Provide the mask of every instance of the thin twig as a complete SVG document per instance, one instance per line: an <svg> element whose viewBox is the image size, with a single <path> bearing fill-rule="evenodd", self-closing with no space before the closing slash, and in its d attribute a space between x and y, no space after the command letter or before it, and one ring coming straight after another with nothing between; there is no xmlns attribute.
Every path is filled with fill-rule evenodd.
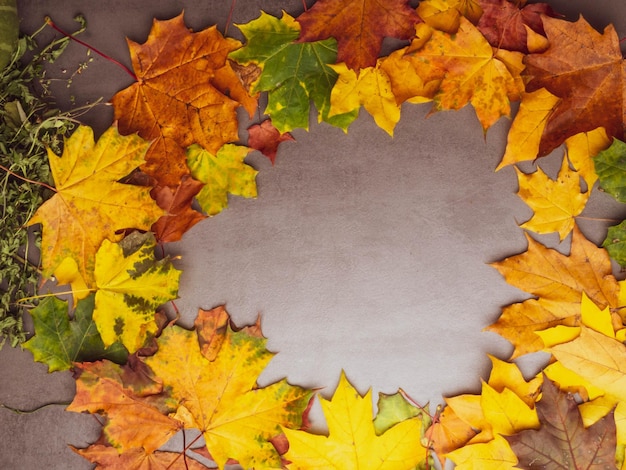
<svg viewBox="0 0 626 470"><path fill-rule="evenodd" d="M46 17L46 23L53 28L70 39L93 51L104 58L119 66L129 75L136 81L138 81L136 74L125 65L86 43L61 29L52 21L50 17Z"/></svg>
<svg viewBox="0 0 626 470"><path fill-rule="evenodd" d="M0 168L9 174L26 182L33 184L42 186L56 193L57 192L56 188L53 187L45 183L37 181L35 181L20 175L14 172L8 168L0 164Z"/></svg>
<svg viewBox="0 0 626 470"><path fill-rule="evenodd" d="M11 407L7 405L0 403L0 407L8 410L17 414L31 414L36 412L46 407L51 406L67 406L72 402L52 402L39 406L35 408L26 410L17 408Z"/></svg>

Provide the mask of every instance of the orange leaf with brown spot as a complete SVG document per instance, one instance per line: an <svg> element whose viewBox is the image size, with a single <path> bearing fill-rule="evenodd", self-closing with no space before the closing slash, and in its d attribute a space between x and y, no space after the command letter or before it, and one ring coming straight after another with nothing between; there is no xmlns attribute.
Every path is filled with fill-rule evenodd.
<svg viewBox="0 0 626 470"><path fill-rule="evenodd" d="M241 46L239 41L223 37L215 26L196 33L190 32L185 25L182 14L172 19L164 21L155 20L147 40L143 45L128 40L132 62L138 81L115 95L112 100L120 131L124 134L138 133L143 138L155 141L148 152L143 170L157 179L162 186L176 186L183 175L189 173L186 163L185 148L196 142L213 154L226 143L238 140L238 124L236 110L240 101L250 113L254 108L242 83L227 61L227 55Z"/></svg>
<svg viewBox="0 0 626 470"><path fill-rule="evenodd" d="M311 8L295 19L301 24L300 42L310 42L334 37L337 41L338 49L337 62L345 62L348 67L354 70L374 66L379 55L384 36L402 39L410 39L415 35L414 25L420 20L415 10L410 7L408 0L389 0L382 2L375 0L319 0Z"/></svg>

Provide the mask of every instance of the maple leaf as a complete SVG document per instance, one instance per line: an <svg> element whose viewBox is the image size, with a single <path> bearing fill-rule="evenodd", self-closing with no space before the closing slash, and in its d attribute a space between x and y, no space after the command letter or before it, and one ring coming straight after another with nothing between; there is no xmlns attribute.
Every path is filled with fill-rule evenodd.
<svg viewBox="0 0 626 470"><path fill-rule="evenodd" d="M132 353L143 346L147 338L157 332L158 326L155 320L155 310L164 303L177 297L179 279L182 272L175 269L169 259L156 260L154 256L155 240L151 233L142 234L134 232L116 244L105 240L96 255L95 276L96 282L95 307L93 317L103 341L106 346L119 340Z"/></svg>
<svg viewBox="0 0 626 470"><path fill-rule="evenodd" d="M626 221L624 221L619 224L608 228L607 235L602 245L608 252L611 257L622 267L626 267Z"/></svg>
<svg viewBox="0 0 626 470"><path fill-rule="evenodd" d="M445 460L445 455L454 450L460 448L469 442L478 432L470 424L458 417L452 408L448 406L442 410L438 417L427 431L426 435L431 446L439 458L440 463L443 468Z"/></svg>
<svg viewBox="0 0 626 470"><path fill-rule="evenodd" d="M612 143L608 137L604 128L601 127L589 132L580 133L568 138L565 142L567 150L567 156L572 166L582 177L587 184L588 188L592 188L598 178L595 168L595 157L602 151L607 149Z"/></svg>
<svg viewBox="0 0 626 470"><path fill-rule="evenodd" d="M255 179L258 171L243 162L251 149L247 147L230 144L226 144L214 155L197 145L192 145L187 152L187 160L192 176L205 185L196 196L202 210L213 216L222 211L228 204L227 193L248 198L253 198L257 196L257 192Z"/></svg>
<svg viewBox="0 0 626 470"><path fill-rule="evenodd" d="M480 0L480 5L482 9L482 14L477 24L478 28L492 46L509 50L522 52L526 55L529 51L527 45L527 28L543 36L545 33L542 21L542 15L555 16L554 12L548 4L544 3L523 4L519 5L509 0Z"/></svg>
<svg viewBox="0 0 626 470"><path fill-rule="evenodd" d="M191 205L193 199L204 186L202 182L195 180L189 175L184 175L181 179L180 184L174 189L167 186L157 186L151 191L151 195L160 207L168 213L163 216L152 225L151 229L159 243L163 243L179 241L186 232L206 217L204 215L192 209Z"/></svg>
<svg viewBox="0 0 626 470"><path fill-rule="evenodd" d="M337 62L344 62L349 68L354 70L374 66L379 55L384 37L403 39L411 39L414 34L414 26L419 20L415 10L409 6L408 0L389 0L382 2L375 0L318 0L311 8L296 18L302 29L298 41L307 42L336 38L338 47Z"/></svg>
<svg viewBox="0 0 626 470"><path fill-rule="evenodd" d="M74 362L89 361L106 358L116 362L125 362L128 352L119 342L106 349L91 317L94 307L94 296L90 295L86 299L79 301L73 313L73 321L68 317L68 303L55 297L44 298L39 305L30 311L35 331L35 336L23 343L23 347L31 351L35 361L47 364L49 372L70 369Z"/></svg>
<svg viewBox="0 0 626 470"><path fill-rule="evenodd" d="M284 457L291 462L286 467L295 469L308 468L369 468L375 462L378 469L413 469L428 458L428 450L419 444L423 432L421 419L417 417L406 419L396 424L380 435L376 435L373 418L371 390L363 397L354 389L342 372L339 383L331 400L321 399L321 405L328 425L329 437L284 428L283 430L289 442L289 449Z"/></svg>
<svg viewBox="0 0 626 470"><path fill-rule="evenodd" d="M561 100L543 87L531 93L522 93L520 106L507 135L507 145L503 157L496 170L497 171L505 166L523 161L534 160L537 156L542 137L549 118L556 107Z"/></svg>
<svg viewBox="0 0 626 470"><path fill-rule="evenodd" d="M272 122L281 134L297 128L308 129L310 101L314 102L320 119L345 129L351 121L345 122L344 116L336 116L330 119L327 115L330 104L330 92L337 78L336 73L327 65L335 63L337 57L336 40L330 39L308 43L294 43L300 33L300 26L291 16L284 12L281 20L262 12L260 17L246 24L238 26L248 41L244 47L230 54L231 58L244 65L257 64L263 69L253 88L254 92L264 91L268 92L268 102L265 112L271 116ZM287 68L284 64L292 64Z"/></svg>
<svg viewBox="0 0 626 470"><path fill-rule="evenodd" d="M580 335L572 341L551 347L549 351L568 369L574 371L584 379L615 397L621 400L626 400L626 390L624 386L626 382L626 368L623 361L626 356L626 346L621 342L585 326L581 326Z"/></svg>
<svg viewBox="0 0 626 470"><path fill-rule="evenodd" d="M607 416L588 428L584 427L578 407L572 396L559 391L557 387L548 380L544 380L541 399L537 404L537 410L541 423L541 429L523 431L514 436L506 437L519 460L518 468L571 468L580 469L603 468L615 468L615 423L612 416Z"/></svg>
<svg viewBox="0 0 626 470"><path fill-rule="evenodd" d="M97 413L108 417L103 429L108 442L120 453L135 449L140 449L147 454L151 454L163 445L183 427L181 422L166 415L173 405L165 392L163 384L153 376L148 368L137 360L130 361L128 365L121 366L105 360L88 363L76 364L76 394L71 404L67 407L67 411Z"/></svg>
<svg viewBox="0 0 626 470"><path fill-rule="evenodd" d="M350 114L356 116L361 105L373 116L377 125L386 131L389 135L393 136L393 130L400 118L400 108L392 91L392 85L386 73L378 67L369 67L360 69L358 73L351 69L350 70L344 62L330 67L338 73L338 79L331 92L331 102L329 116L344 114Z"/></svg>
<svg viewBox="0 0 626 470"><path fill-rule="evenodd" d="M558 325L571 326L578 325L580 320L580 311L578 303L540 299L528 299L521 303L515 303L504 308L501 316L496 322L485 328L502 336L513 344L514 350L510 359L514 359L526 354L539 351L544 348L543 340L535 333Z"/></svg>
<svg viewBox="0 0 626 470"><path fill-rule="evenodd" d="M465 17L474 24L477 23L482 14L482 9L479 1L473 0L424 0L419 3L417 10L418 16L427 24L433 28L442 31L452 34L456 33L459 27L461 17Z"/></svg>
<svg viewBox="0 0 626 470"><path fill-rule="evenodd" d="M91 462L97 464L96 469L122 469L145 470L205 470L210 468L193 459L188 459L182 458L180 453L164 451L157 451L148 453L142 448L133 448L121 453L114 447L101 444L94 444L84 449L78 449L71 446L72 450Z"/></svg>
<svg viewBox="0 0 626 470"><path fill-rule="evenodd" d="M290 385L283 380L263 388L258 387L255 380L271 359L272 354L265 349L266 340L261 335L258 326L235 332L228 326L218 351L212 361L203 356L201 341L215 336L214 328L222 324L214 321L214 314L209 314L209 320L205 322L205 313L201 310L195 323L197 331L191 331L175 326L166 328L158 339L158 350L154 356L146 358L145 362L167 387L178 406L175 417L184 422L186 427L197 428L203 433L207 449L220 469L230 459L236 460L245 468L281 467L281 460L270 440L281 433L281 426L299 426L302 414L307 407L311 395L310 391Z"/></svg>
<svg viewBox="0 0 626 470"><path fill-rule="evenodd" d="M516 168L519 184L518 196L534 211L533 217L520 227L542 234L557 232L561 241L570 233L575 224L575 219L584 209L590 195L590 191L583 193L580 186L580 177L578 173L570 169L567 158L563 158L561 168L556 180L550 179L540 168L532 174L525 174Z"/></svg>
<svg viewBox="0 0 626 470"><path fill-rule="evenodd" d="M44 277L49 277L68 256L76 261L80 275L89 287L93 286L95 254L104 240L118 241L122 237L115 232L125 229L149 230L152 224L164 213L149 196L150 188L123 184L118 181L144 162L144 156L149 144L137 135L121 136L115 127L108 128L95 144L92 129L85 126L79 126L70 138L66 139L62 156L58 157L49 149L48 156L57 191L55 195L41 206L27 224L43 224L42 255L42 269Z"/></svg>
<svg viewBox="0 0 626 470"><path fill-rule="evenodd" d="M464 446L449 453L447 455L455 464L455 469L460 470L505 470L518 468L516 465L518 460L504 437L498 435L489 442L472 444Z"/></svg>
<svg viewBox="0 0 626 470"><path fill-rule="evenodd" d="M607 306L617 307L617 298L619 287L612 273L611 264L607 252L586 239L577 226L574 225L570 255L566 256L553 249L548 248L526 235L529 246L526 252L492 264L505 278L507 282L542 299L557 302L579 304L584 291L594 303L603 309Z"/></svg>
<svg viewBox="0 0 626 470"><path fill-rule="evenodd" d="M236 112L239 103L231 98L245 99L243 86L227 61L228 53L239 48L241 43L233 39L223 37L215 26L193 34L185 27L182 13L176 17L165 21L154 20L148 40L142 45L128 40L132 63L138 81L113 96L114 117L117 121L121 132L125 134L137 133L145 139L154 140L146 157L147 163L141 168L148 174L156 178L161 186L176 186L182 176L188 172L185 162L185 148L195 143L214 153L225 143L238 140L238 124Z"/></svg>
<svg viewBox="0 0 626 470"><path fill-rule="evenodd" d="M259 151L269 159L273 165L274 164L279 144L286 141L293 141L295 140L290 133L281 133L271 124L271 119L267 119L259 124L256 124L248 128L249 137L248 138L248 146Z"/></svg>
<svg viewBox="0 0 626 470"><path fill-rule="evenodd" d="M546 155L564 142L567 138L579 133L590 131L598 127L604 127L609 136L623 139L624 105L624 66L618 37L612 25L606 27L603 34L598 33L581 17L574 23L543 16L543 23L550 46L544 53L528 55L525 60L526 67L525 74L528 78L526 90L530 92L544 88L560 99L548 118L542 136L538 151L538 157Z"/></svg>
<svg viewBox="0 0 626 470"><path fill-rule="evenodd" d="M451 109L457 110L469 103L473 105L480 123L485 131L501 117L510 115L510 100L517 100L524 88L516 77L523 68L521 64L522 53L500 50L495 52L479 31L466 18L461 18L458 32L454 35L434 30L430 39L420 49L410 48L408 52L430 69L433 65L441 69L441 82L440 91L434 98L434 110Z"/></svg>

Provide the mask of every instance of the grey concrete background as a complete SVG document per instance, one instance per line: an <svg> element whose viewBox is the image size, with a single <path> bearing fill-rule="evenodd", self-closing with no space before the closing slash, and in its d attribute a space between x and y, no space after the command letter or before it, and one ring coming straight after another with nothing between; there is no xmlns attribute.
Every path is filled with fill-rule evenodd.
<svg viewBox="0 0 626 470"><path fill-rule="evenodd" d="M442 396L479 391L480 377L486 378L490 365L486 352L506 359L512 347L498 336L480 331L498 317L502 306L526 298L486 264L526 250L526 242L518 225L532 214L516 196L517 184L512 168L493 173L503 151L510 122L502 118L484 138L472 108L428 116L429 105L405 105L393 139L377 127L365 110L347 133L312 120L310 131L294 131L295 142L282 144L274 168L264 156L252 153L248 162L259 170L257 200L231 198L228 210L199 224L179 242L166 247L168 254L181 256L178 266L183 270L178 306L184 325L191 325L199 307L210 308L224 303L237 325L251 324L260 313L269 349L278 353L259 381L263 386L285 376L294 384L324 388L323 393L331 396L342 368L359 391L394 393L399 386L421 403L440 403ZM25 0L18 2L24 31L34 30L48 13L61 26L71 31L75 13L84 13L89 27L81 39L130 66L125 37L144 43L154 17L165 20L185 10L186 23L196 31L216 23L223 32L231 1L135 1ZM16 414L0 408L0 469L91 469L90 464L70 451L67 445L84 446L96 439L100 431L94 417L69 413L57 404L33 414ZM0 352L0 403L25 410L45 403L71 401L75 389L70 373L47 374L45 366L33 362L30 352L7 348ZM96 55L83 74L75 76L69 90L62 80L54 85L61 106L67 107L71 94L79 104L102 97L106 100L131 81L123 71ZM590 2L559 0L550 3L573 20L581 13L598 29L613 21L621 38L626 35L626 7L620 0ZM283 9L295 16L302 10L301 0L253 1L236 2L232 22L243 23L258 16L261 9L276 15ZM584 215L591 217L625 217L624 208L596 191ZM66 78L88 54L81 46L72 43L63 59L49 70L52 77ZM112 109L101 106L83 117L100 132L110 124ZM607 224L581 219L580 228L596 243L604 238ZM530 375L540 358L530 357L520 363ZM323 430L323 421L317 406L313 411L314 425ZM558 167L558 154L542 163L553 171ZM557 237L541 237L543 243L556 245ZM242 142L249 122L242 114ZM231 24L228 35L242 38Z"/></svg>

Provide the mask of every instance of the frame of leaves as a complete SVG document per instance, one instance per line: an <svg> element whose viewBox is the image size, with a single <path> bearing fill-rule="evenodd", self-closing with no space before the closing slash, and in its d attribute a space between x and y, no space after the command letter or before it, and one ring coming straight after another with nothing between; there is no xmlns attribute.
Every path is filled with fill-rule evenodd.
<svg viewBox="0 0 626 470"><path fill-rule="evenodd" d="M415 11L402 0L381 12L368 3L320 0L298 17L266 15L240 26L247 43L221 36L216 27L190 33L181 16L155 23L145 44L129 42L135 83L113 96L116 123L95 143L92 130L82 125L65 142L62 157L48 151L56 193L40 207L28 224L43 224L42 274L70 285L74 306L51 295L32 310L36 335L23 345L52 370L74 369L78 392L67 410L101 414L105 419L101 441L77 452L102 468L204 468L202 457L213 459L220 468L234 461L248 468L350 468L368 468L368 462L384 462L384 468L430 468L433 451L442 465L448 458L460 468L508 468L567 464L579 468L625 466L626 428L624 290L613 275L609 255L623 265L623 224L610 229L604 250L586 239L575 224L597 180L602 188L624 203L624 108L611 94L624 92L624 68L618 38L610 26L601 35L581 19L572 23L558 18L547 5L490 0L462 1L423 0ZM157 308L177 296L179 274L169 258L155 258L156 245L176 240L207 215L217 215L227 204L227 194L255 197L255 171L243 162L252 147L274 160L278 146L294 128L307 128L310 103L314 103L321 120L348 130L362 105L390 135L399 119L402 102L433 102L433 111L473 106L484 130L508 114L511 101L521 100L500 167L542 157L564 143L567 149L556 181L539 171L528 175L518 171L519 195L535 212L521 227L539 234L557 232L562 240L571 234L571 254L564 255L528 237L528 251L493 264L510 283L535 297L506 307L500 319L488 328L514 343L513 358L540 350L552 353L552 361L535 377L527 381L514 363L492 357L493 369L480 394L446 398L446 407L432 415L403 393L380 397L377 417L373 416L370 393L361 398L343 375L333 398L322 402L329 428L328 438L306 432L306 417L314 391L290 385L284 380L260 389L255 380L271 358L258 324L238 330L222 307L200 312L192 332L170 323ZM268 93L267 120L250 129L249 148L238 144L236 109L241 106L253 116L259 93ZM181 429L198 429L205 445L193 453L158 450ZM379 57L382 37L394 37L409 42L386 57ZM373 32L371 41L353 42L366 29ZM609 93L588 93L602 84ZM194 197L204 214L191 209ZM396 26L382 30L372 23Z"/></svg>

